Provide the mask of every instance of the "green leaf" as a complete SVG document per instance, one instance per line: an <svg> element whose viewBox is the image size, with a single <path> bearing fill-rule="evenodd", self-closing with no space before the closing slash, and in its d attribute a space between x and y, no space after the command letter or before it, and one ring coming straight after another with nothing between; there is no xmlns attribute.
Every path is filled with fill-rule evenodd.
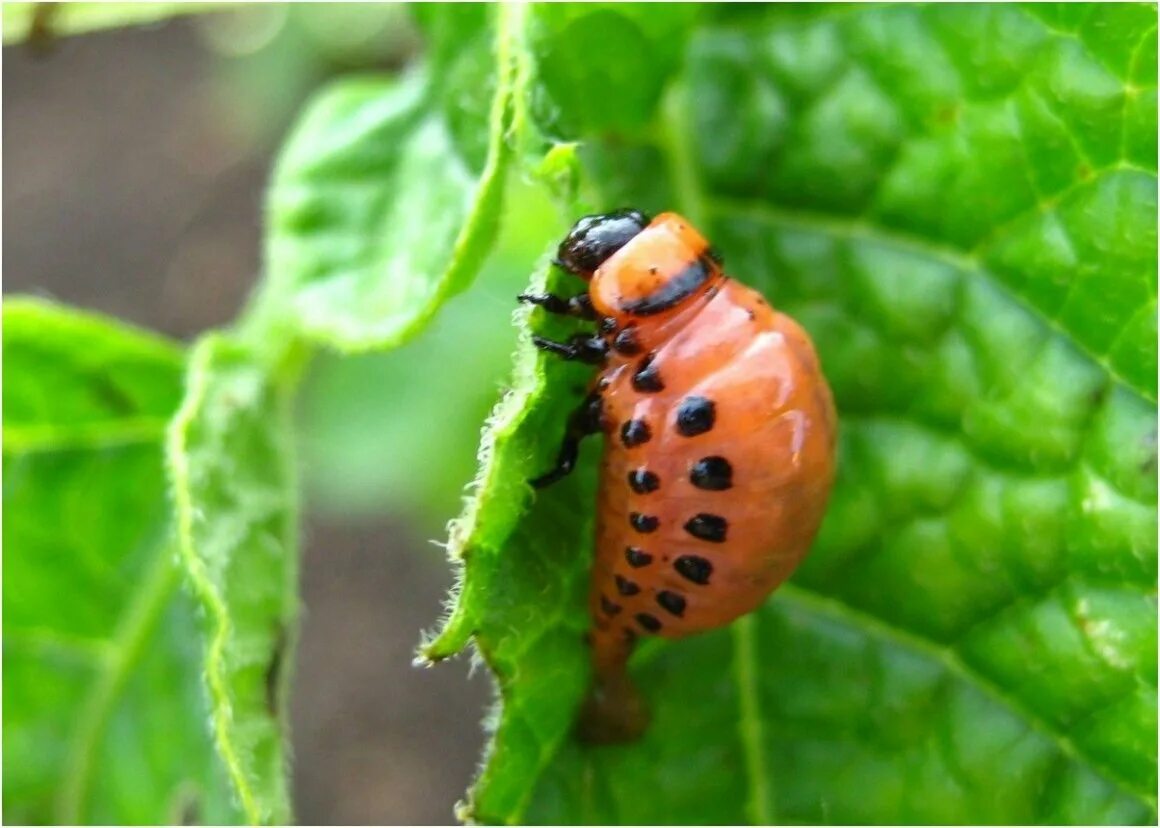
<svg viewBox="0 0 1160 828"><path fill-rule="evenodd" d="M535 55L536 96L532 100L532 108L547 133L565 138L600 131L634 133L649 122L660 100L667 77L679 66L691 25L703 8L695 4L677 4L661 12L642 4L604 3L585 4L562 3L537 5L529 18L529 47Z"/></svg>
<svg viewBox="0 0 1160 828"><path fill-rule="evenodd" d="M511 122L516 69L512 41L519 29L520 7L500 7L495 40L477 38L461 53L474 69L457 84L452 63L433 75L419 68L400 80L369 78L340 81L315 100L287 143L278 162L269 194L267 252L269 279L263 299L295 334L346 351L393 347L421 330L446 299L467 288L495 239L509 152L505 134ZM439 105L452 93L459 99L488 101L486 111L476 105L467 116L448 114L458 108ZM494 77L494 94L479 96L480 77Z"/></svg>
<svg viewBox="0 0 1160 828"><path fill-rule="evenodd" d="M172 550L161 451L165 423L179 401L182 356L175 344L104 319L33 300L8 298L3 307L4 396L4 604L3 609L4 807L7 820L20 823L170 823L193 820L217 823L236 819L206 727L206 708L196 658L197 635L192 604L181 590Z"/></svg>
<svg viewBox="0 0 1160 828"><path fill-rule="evenodd" d="M297 491L292 459L289 403L296 372L289 368L271 372L243 345L225 335L203 336L191 354L184 399L167 435L167 459L176 512L177 544L184 570L207 617L205 665L215 743L248 823L289 822L290 808L284 739L285 699L296 628L297 604Z"/></svg>
<svg viewBox="0 0 1160 828"><path fill-rule="evenodd" d="M490 823L976 822L1144 823L1156 820L1156 256L1155 77L1134 67L1156 60L1156 9L936 5L724 12L691 34L680 75L640 80L667 88L657 117L637 139L608 138L595 123L582 134L587 187L597 207L677 208L702 225L734 274L804 324L815 340L842 417L838 479L827 518L811 556L792 581L749 618L707 635L641 648L631 667L653 710L653 725L639 744L584 749L569 732L588 681L584 601L591 552L595 446L587 446L577 475L534 496L524 481L551 465L566 417L589 373L535 356L525 330L560 335L560 324L526 313L512 388L487 427L475 496L451 532L451 555L464 563L464 581L442 633L422 649L428 659L446 658L472 638L501 686L494 738L465 815ZM530 38L538 78L551 49ZM616 59L595 42L588 63ZM581 288L556 276L561 293Z"/></svg>
<svg viewBox="0 0 1160 828"><path fill-rule="evenodd" d="M82 34L112 28L156 23L181 15L218 11L229 7L226 3L205 2L111 3L99 2L8 2L2 8L3 43L8 44L32 38Z"/></svg>
<svg viewBox="0 0 1160 828"><path fill-rule="evenodd" d="M315 361L299 405L305 493L313 508L347 519L393 513L404 514L423 531L437 537L462 506L463 488L475 473L479 426L499 397L510 369L510 357L516 337L509 313L515 297L524 287L528 270L541 251L538 239L558 233L561 227L550 202L540 189L511 181L506 198L509 208L493 255L471 288L441 309L428 328L411 341L389 352L346 357L327 355Z"/></svg>
<svg viewBox="0 0 1160 828"><path fill-rule="evenodd" d="M177 544L183 566L206 618L204 659L215 745L247 822L282 823L291 819L287 767L285 699L297 625L298 501L290 411L302 370L318 345L347 350L387 349L420 331L445 300L469 284L492 245L508 152L505 131L512 118L515 70L510 51L521 11L503 8L493 41L483 43L495 92L478 130L488 135L482 158L462 149L438 101L451 87L443 67L416 71L399 82L369 78L343 81L320 95L299 124L279 160L270 192L266 275L249 307L232 331L204 335L192 350L183 402L168 431L167 459L176 512Z"/></svg>

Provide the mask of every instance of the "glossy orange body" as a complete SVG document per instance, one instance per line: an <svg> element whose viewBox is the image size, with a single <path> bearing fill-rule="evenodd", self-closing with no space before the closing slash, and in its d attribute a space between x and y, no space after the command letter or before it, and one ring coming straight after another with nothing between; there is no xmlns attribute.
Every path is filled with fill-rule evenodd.
<svg viewBox="0 0 1160 828"><path fill-rule="evenodd" d="M594 624L591 640L597 684L614 696L626 685L625 664L637 635L652 634L675 638L724 625L759 606L804 558L821 523L835 471L836 416L831 395L809 337L792 319L772 309L759 293L725 276L700 234L677 214L661 214L593 273L588 294L597 313L616 322L607 339L629 345L612 350L593 387L601 396L605 444L598 495L596 549L589 601ZM683 278L682 290L664 292ZM692 262L702 269L690 276Z"/></svg>

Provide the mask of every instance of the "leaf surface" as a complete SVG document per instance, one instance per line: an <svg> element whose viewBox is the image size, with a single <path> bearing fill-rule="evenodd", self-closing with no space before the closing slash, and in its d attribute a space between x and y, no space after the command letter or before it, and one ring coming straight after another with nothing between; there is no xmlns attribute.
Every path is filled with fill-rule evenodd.
<svg viewBox="0 0 1160 828"><path fill-rule="evenodd" d="M207 335L193 348L186 380L186 394L167 436L167 458L175 505L178 552L194 593L206 616L204 664L215 744L248 823L289 822L290 808L284 738L286 713L285 700L297 613L297 496L289 429L289 389L295 376L292 371L271 372L243 345L223 335Z"/></svg>
<svg viewBox="0 0 1160 828"><path fill-rule="evenodd" d="M178 549L197 602L205 614L204 658L215 744L247 822L284 823L291 820L285 703L296 636L299 498L291 412L301 373L315 350L324 346L344 351L392 348L421 330L444 301L470 283L491 246L508 151L504 131L511 117L514 71L506 39L514 29L499 25L495 39L480 38L481 71L492 73L492 93L474 126L485 138L482 155L464 148L438 101L457 88L439 62L397 81L372 78L345 80L322 92L304 115L279 159L268 196L267 271L250 306L232 330L204 335L193 348L181 407L168 432L167 463L175 500ZM500 11L500 23L518 12Z"/></svg>
<svg viewBox="0 0 1160 828"><path fill-rule="evenodd" d="M642 742L626 747L581 748L570 727L587 682L584 597L591 552L595 446L587 446L579 474L534 497L523 481L548 468L588 373L535 356L524 334L510 394L486 431L476 495L451 533L451 553L464 561L465 581L443 632L423 653L444 658L473 637L502 689L494 739L465 816L505 823L1032 822L1150 822L1156 818L1156 185L1154 72L1155 8L942 6L718 10L690 34L680 67L634 136L593 129L581 111L567 137L581 139L588 198L599 208L679 209L708 231L732 275L758 288L811 331L842 417L838 479L827 518L811 556L793 580L752 616L714 634L641 648L632 670L653 708L653 725ZM563 43L530 39L537 79L552 91L545 66ZM538 333L559 335L562 326L537 314L520 317ZM644 34L631 10L592 9ZM568 294L582 287L555 274L546 277ZM567 117L537 121L548 132Z"/></svg>
<svg viewBox="0 0 1160 828"><path fill-rule="evenodd" d="M510 150L505 134L511 119L515 69L512 50L518 10L499 8L494 44L483 27L457 54L458 60L440 65L438 49L434 68L415 70L401 79L343 79L313 101L281 153L268 198L267 259L270 274L262 296L295 334L347 352L393 347L418 332L445 301L468 286L494 242ZM461 61L469 62L468 75L457 77ZM473 102L468 108L454 105L463 99ZM491 94L479 95L481 80Z"/></svg>
<svg viewBox="0 0 1160 828"><path fill-rule="evenodd" d="M197 661L197 634L192 603L182 589L172 550L161 450L165 422L179 403L182 355L175 344L104 319L33 300L10 298L4 302L4 606L3 610L4 806L7 820L20 823L170 823L192 819L227 823L237 818L210 740Z"/></svg>

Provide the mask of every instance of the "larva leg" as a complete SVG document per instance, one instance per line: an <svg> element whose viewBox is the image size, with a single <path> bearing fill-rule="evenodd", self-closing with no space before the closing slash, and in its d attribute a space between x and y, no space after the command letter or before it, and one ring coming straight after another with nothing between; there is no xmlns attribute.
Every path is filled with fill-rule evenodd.
<svg viewBox="0 0 1160 828"><path fill-rule="evenodd" d="M588 294L584 293L571 297L563 297L548 293L541 294L521 294L517 297L519 301L541 307L548 313L567 316L587 320L595 320L597 315L591 304Z"/></svg>
<svg viewBox="0 0 1160 828"><path fill-rule="evenodd" d="M599 391L592 391L584 400L578 408L573 411L569 418L564 440L560 449L554 468L545 474L530 481L530 485L538 489L543 488L563 478L573 470L578 454L580 442L584 437L602 431L602 418L603 402Z"/></svg>
<svg viewBox="0 0 1160 828"><path fill-rule="evenodd" d="M534 345L538 348L570 361L579 361L591 364L603 364L606 360L608 349L607 343L601 338L585 334L578 334L571 337L566 342L560 342L533 335L532 340Z"/></svg>

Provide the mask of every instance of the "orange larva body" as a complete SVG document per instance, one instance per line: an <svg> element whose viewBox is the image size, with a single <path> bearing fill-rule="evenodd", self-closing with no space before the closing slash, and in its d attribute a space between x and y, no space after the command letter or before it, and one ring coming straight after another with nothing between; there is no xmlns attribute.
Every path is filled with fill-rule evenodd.
<svg viewBox="0 0 1160 828"><path fill-rule="evenodd" d="M597 684L608 696L595 712L607 718L609 704L624 704L626 661L637 635L652 634L675 638L721 626L758 607L804 558L821 522L834 474L836 418L831 395L808 336L792 319L772 309L759 293L725 276L703 238L680 215L663 214L624 241L592 271L588 295L608 349L590 397L605 436L598 500L596 547L590 593L593 656Z"/></svg>

